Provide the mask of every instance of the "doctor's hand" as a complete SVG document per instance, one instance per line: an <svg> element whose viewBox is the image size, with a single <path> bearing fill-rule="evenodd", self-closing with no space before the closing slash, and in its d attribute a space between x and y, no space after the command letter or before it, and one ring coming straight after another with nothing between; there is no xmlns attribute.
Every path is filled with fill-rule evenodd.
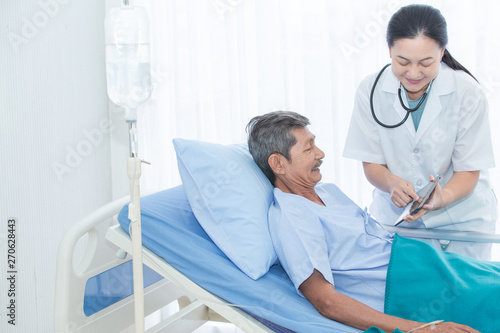
<svg viewBox="0 0 500 333"><path fill-rule="evenodd" d="M443 196L443 192L441 187L438 183L428 200L422 207L419 211L412 215L408 215L403 219L407 222L414 222L420 219L424 215L431 211L440 209L444 207L445 205ZM410 211L414 210L418 207L422 199L424 198L420 198L414 202L411 207ZM431 182L437 181L432 175L428 177Z"/></svg>
<svg viewBox="0 0 500 333"><path fill-rule="evenodd" d="M391 185L390 189L391 199L394 204L398 207L404 207L413 201L419 199L418 195L415 191L413 185L409 182L403 179L398 177L398 179Z"/></svg>

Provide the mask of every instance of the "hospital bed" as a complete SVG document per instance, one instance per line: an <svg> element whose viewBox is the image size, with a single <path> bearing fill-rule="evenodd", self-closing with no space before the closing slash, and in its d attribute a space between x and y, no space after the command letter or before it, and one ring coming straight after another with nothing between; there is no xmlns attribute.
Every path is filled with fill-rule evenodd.
<svg viewBox="0 0 500 333"><path fill-rule="evenodd" d="M320 316L310 304L296 293L293 286L280 266L274 265L268 274L257 280L253 280L240 271L214 244L199 225L191 211L182 186L178 186L146 197L141 200L143 243L149 243L148 247L143 246L143 258L145 265L158 272L163 278L145 288L145 315L149 315L173 302L178 303L178 310L151 328L148 332L190 332L210 320L231 322L246 332L291 332L281 326L304 328L317 326L319 332L334 328L341 332L357 332L352 329L330 321ZM104 206L73 226L65 235L58 252L55 304L55 332L121 332L133 324L133 298L129 296L94 313L87 315L85 309L89 307L84 295L89 280L99 274L127 262L127 258L121 259L114 254L121 251L131 252L131 245L126 218L122 218L119 225L108 219L121 211L118 218L127 216L127 206L123 207L125 199ZM101 293L104 299L91 302L106 304L106 298L114 298L110 291L121 290L121 282L130 282L130 276L111 274L114 278L110 282L101 281L105 290L95 292ZM72 259L77 240L88 233L86 256L75 270ZM154 225L160 223L155 216L159 204L167 215L163 229ZM106 288L107 283L115 286ZM109 261L103 259L109 254ZM308 324L312 320L316 324Z"/></svg>
<svg viewBox="0 0 500 333"><path fill-rule="evenodd" d="M298 295L293 285L279 264L272 265L267 273L255 280L243 273L212 240L200 224L187 197L186 184L145 196L141 199L144 275L144 297L147 332L191 332L208 321L230 322L246 332L360 332L355 329L322 317L307 300ZM69 332L133 332L134 312L130 263L131 241L128 231L129 227L127 197L102 207L72 226L65 234L58 251L54 315L56 333ZM438 235L428 230L398 229L404 236L456 240L471 240L481 242L500 242L500 236L475 233L468 236L463 233L440 231ZM84 246L85 250L83 256L74 253Z"/></svg>

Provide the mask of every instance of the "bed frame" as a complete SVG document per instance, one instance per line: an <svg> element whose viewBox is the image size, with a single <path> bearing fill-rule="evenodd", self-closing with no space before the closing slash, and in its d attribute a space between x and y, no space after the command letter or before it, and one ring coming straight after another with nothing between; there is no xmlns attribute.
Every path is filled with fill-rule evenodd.
<svg viewBox="0 0 500 333"><path fill-rule="evenodd" d="M143 247L143 259L145 264L159 272L162 276L186 292L187 298L191 298L190 304L185 304L186 299L177 299L181 310L170 318L159 324L155 328L166 328L168 332L181 332L181 328L185 328L184 321L189 321L194 319L203 323L207 321L228 321L245 331L250 332L274 332L240 309L231 306L227 302L197 285L161 258L145 247ZM106 236L107 239L128 253L132 251L130 236L119 225L115 225L108 229ZM193 299L191 295L197 295L198 299Z"/></svg>
<svg viewBox="0 0 500 333"><path fill-rule="evenodd" d="M54 310L54 328L56 333L77 332L132 332L134 325L134 305L133 294L90 316L86 316L84 312L83 297L87 280L127 261L127 255L133 251L130 237L114 219L123 206L129 202L129 197L124 197L98 209L72 226L64 235L58 250ZM208 321L230 322L246 332L269 333L274 331L243 311L230 305L222 299L200 287L151 251L143 247L143 262L165 278L144 289L145 316L148 316L167 306L179 310L146 330L146 332L191 332ZM86 238L87 242L83 258L77 266L74 261L75 253L81 245L81 240Z"/></svg>
<svg viewBox="0 0 500 333"><path fill-rule="evenodd" d="M75 332L132 332L134 327L134 305L133 294L89 316L85 315L83 297L87 280L127 261L127 256L133 251L130 236L116 223L116 216L123 206L129 202L129 197L124 197L98 209L72 226L63 237L58 250L54 311L54 327L56 333ZM231 306L225 301L196 284L151 251L143 246L142 253L144 264L165 277L144 289L144 312L146 317L156 312L162 320L157 320L152 327L147 328L146 332L191 332L208 321L219 321L230 322L246 332L267 333L274 331L240 309ZM496 234L470 233L436 230L397 228L400 235L412 238L432 238L452 240L500 243L500 235ZM160 310L173 304L179 310L164 319ZM86 247L83 257L78 264L74 262L86 240ZM396 228L388 228L390 232L395 232Z"/></svg>

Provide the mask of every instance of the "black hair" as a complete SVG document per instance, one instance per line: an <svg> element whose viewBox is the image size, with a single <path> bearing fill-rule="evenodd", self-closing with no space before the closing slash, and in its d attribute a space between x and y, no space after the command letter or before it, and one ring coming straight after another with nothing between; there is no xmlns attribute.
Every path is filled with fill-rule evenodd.
<svg viewBox="0 0 500 333"><path fill-rule="evenodd" d="M254 160L273 185L276 179L276 177L268 162L269 157L275 153L281 154L289 161L291 160L290 151L291 147L296 144L296 139L291 132L295 129L300 128L304 128L310 124L309 119L297 113L289 111L275 111L263 115L252 118L249 122L246 127L248 134L248 144L249 150Z"/></svg>
<svg viewBox="0 0 500 333"><path fill-rule="evenodd" d="M389 47L392 47L397 39L408 38L412 39L418 36L425 36L432 39L437 42L440 47L444 49L444 54L441 61L454 70L461 70L467 73L477 81L475 77L462 65L458 61L452 57L450 53L445 47L448 43L447 24L445 19L439 10L429 5L413 4L407 6L401 7L391 18L388 24L386 39Z"/></svg>

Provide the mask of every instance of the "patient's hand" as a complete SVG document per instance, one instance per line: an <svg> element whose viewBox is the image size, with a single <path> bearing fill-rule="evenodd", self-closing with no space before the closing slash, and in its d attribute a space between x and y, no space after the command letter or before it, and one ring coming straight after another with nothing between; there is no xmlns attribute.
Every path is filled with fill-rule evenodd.
<svg viewBox="0 0 500 333"><path fill-rule="evenodd" d="M412 332L419 333L445 333L454 332L459 333L465 332L478 333L480 332L466 325L463 325L451 322L443 322L441 323L433 325L435 326L431 326L425 327L414 331Z"/></svg>

